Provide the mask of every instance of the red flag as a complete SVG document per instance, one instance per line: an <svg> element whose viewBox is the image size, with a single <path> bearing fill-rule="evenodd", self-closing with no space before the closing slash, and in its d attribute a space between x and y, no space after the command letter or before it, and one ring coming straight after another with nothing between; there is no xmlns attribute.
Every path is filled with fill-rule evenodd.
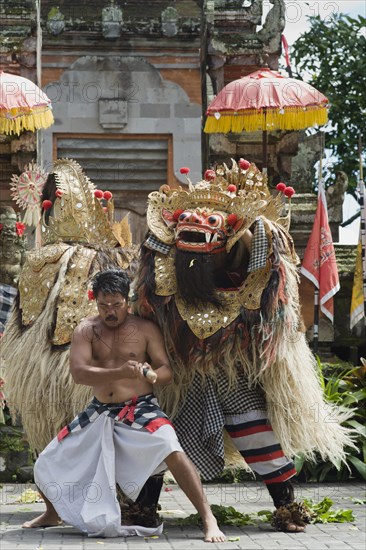
<svg viewBox="0 0 366 550"><path fill-rule="evenodd" d="M313 227L304 255L301 271L319 290L320 310L333 322L333 297L340 289L338 273L335 253L328 221L327 207L325 193L323 188L319 183L318 203Z"/></svg>

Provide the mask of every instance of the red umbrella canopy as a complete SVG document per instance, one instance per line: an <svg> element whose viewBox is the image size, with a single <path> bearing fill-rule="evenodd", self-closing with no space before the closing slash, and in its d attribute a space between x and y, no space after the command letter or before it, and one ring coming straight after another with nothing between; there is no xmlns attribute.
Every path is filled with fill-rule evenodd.
<svg viewBox="0 0 366 550"><path fill-rule="evenodd" d="M20 134L21 131L26 130L35 131L42 128L46 128L52 125L54 120L51 108L51 101L43 91L34 83L29 79L16 75L0 71L0 134Z"/></svg>
<svg viewBox="0 0 366 550"><path fill-rule="evenodd" d="M327 113L328 99L320 92L310 85L302 81L287 77L269 69L261 69L226 85L209 105L207 111L207 119L204 131L208 133L225 133L232 132L237 133L245 131L298 130L317 125L324 125L327 121Z"/></svg>

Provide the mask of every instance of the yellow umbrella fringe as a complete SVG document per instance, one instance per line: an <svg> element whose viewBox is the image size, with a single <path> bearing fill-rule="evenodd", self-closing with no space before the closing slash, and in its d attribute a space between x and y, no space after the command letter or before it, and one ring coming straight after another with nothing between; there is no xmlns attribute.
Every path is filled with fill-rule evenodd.
<svg viewBox="0 0 366 550"><path fill-rule="evenodd" d="M279 109L263 111L251 110L252 111L239 112L235 114L231 111L221 112L219 120L213 115L210 114L207 118L204 130L205 133L227 133L231 132L235 133L265 130L269 131L282 130L298 130L318 125L324 125L328 119L328 114L327 107L313 107L305 110L300 108L286 108L282 114Z"/></svg>
<svg viewBox="0 0 366 550"><path fill-rule="evenodd" d="M18 114L13 118L7 118L4 111L0 112L0 134L15 134L19 135L22 131L27 130L33 132L41 128L46 129L54 123L54 118L52 112L49 108L42 107L42 109L35 109L28 113L23 110L19 110Z"/></svg>

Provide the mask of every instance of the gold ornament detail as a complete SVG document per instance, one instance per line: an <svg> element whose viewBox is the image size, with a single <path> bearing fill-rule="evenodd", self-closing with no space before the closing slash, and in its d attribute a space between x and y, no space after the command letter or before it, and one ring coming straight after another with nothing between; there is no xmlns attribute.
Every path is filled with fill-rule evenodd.
<svg viewBox="0 0 366 550"><path fill-rule="evenodd" d="M21 273L19 281L20 307L22 314L22 323L27 326L33 323L43 311L45 303L58 275L59 269L59 260L67 250L72 247L64 243L58 243L43 249L37 249L29 252Z"/></svg>
<svg viewBox="0 0 366 550"><path fill-rule="evenodd" d="M259 309L262 294L269 280L271 272L271 266L268 260L265 267L249 274L241 287L236 291L216 291L216 295L222 301L222 308L206 303L187 304L177 292L175 298L177 308L181 316L187 323L191 331L200 339L205 339L213 335L219 330L228 326L239 316L241 307L251 310Z"/></svg>
<svg viewBox="0 0 366 550"><path fill-rule="evenodd" d="M60 242L95 244L108 247L120 246L128 246L132 243L124 240L129 237L126 228L126 219L119 223L113 222L114 208L112 199L108 200L107 212L104 212L99 200L94 196L95 186L84 173L78 163L69 159L60 159L54 162L54 171L57 189L61 192L54 202L54 215L49 217L48 224L43 217L41 226L42 240L44 244ZM122 224L120 228L116 227Z"/></svg>
<svg viewBox="0 0 366 550"><path fill-rule="evenodd" d="M74 329L84 317L98 314L95 301L88 299L87 288L91 265L96 255L96 250L78 246L69 261L65 278L62 288L57 300L57 317L55 330L52 339L52 343L56 345L62 345L70 342Z"/></svg>
<svg viewBox="0 0 366 550"><path fill-rule="evenodd" d="M155 274L156 294L162 296L170 296L176 293L177 287L175 272L175 248L172 248L167 255L156 253L155 256Z"/></svg>
<svg viewBox="0 0 366 550"><path fill-rule="evenodd" d="M24 167L24 171L19 175L12 174L11 189L12 197L20 207L26 211L23 220L24 224L36 226L39 222L41 218L40 200L42 195L42 191L48 175L42 168L42 167L33 162L32 162Z"/></svg>

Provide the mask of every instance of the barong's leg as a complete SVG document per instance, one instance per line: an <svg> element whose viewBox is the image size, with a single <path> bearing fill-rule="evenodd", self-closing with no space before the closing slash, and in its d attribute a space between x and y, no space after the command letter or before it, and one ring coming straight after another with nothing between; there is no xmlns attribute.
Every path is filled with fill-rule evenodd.
<svg viewBox="0 0 366 550"><path fill-rule="evenodd" d="M137 499L141 506L153 507L157 510L158 502L163 483L164 474L159 474L150 477L145 484L140 493Z"/></svg>
<svg viewBox="0 0 366 550"><path fill-rule="evenodd" d="M290 478L294 476L296 472L293 462L286 457L276 436L270 424L265 411L250 411L250 412L227 417L225 427L231 437L234 444L252 470L262 478L273 500L276 510L273 517L272 524L277 530L292 531L303 531L305 524L310 522L310 516L305 506L295 502L293 488Z"/></svg>
<svg viewBox="0 0 366 550"><path fill-rule="evenodd" d="M228 417L224 426L231 437L234 444L252 470L260 476L266 485L274 484L286 481L295 475L296 471L293 462L285 456L278 439L273 431L268 419L265 411L252 411Z"/></svg>
<svg viewBox="0 0 366 550"><path fill-rule="evenodd" d="M163 482L164 474L159 474L150 477L146 482L137 498L135 502L134 502L125 495L117 484L117 496L121 509L121 514L124 519L124 522L136 525L140 525L146 527L158 527L162 522L162 520L158 513L159 506L158 503Z"/></svg>

